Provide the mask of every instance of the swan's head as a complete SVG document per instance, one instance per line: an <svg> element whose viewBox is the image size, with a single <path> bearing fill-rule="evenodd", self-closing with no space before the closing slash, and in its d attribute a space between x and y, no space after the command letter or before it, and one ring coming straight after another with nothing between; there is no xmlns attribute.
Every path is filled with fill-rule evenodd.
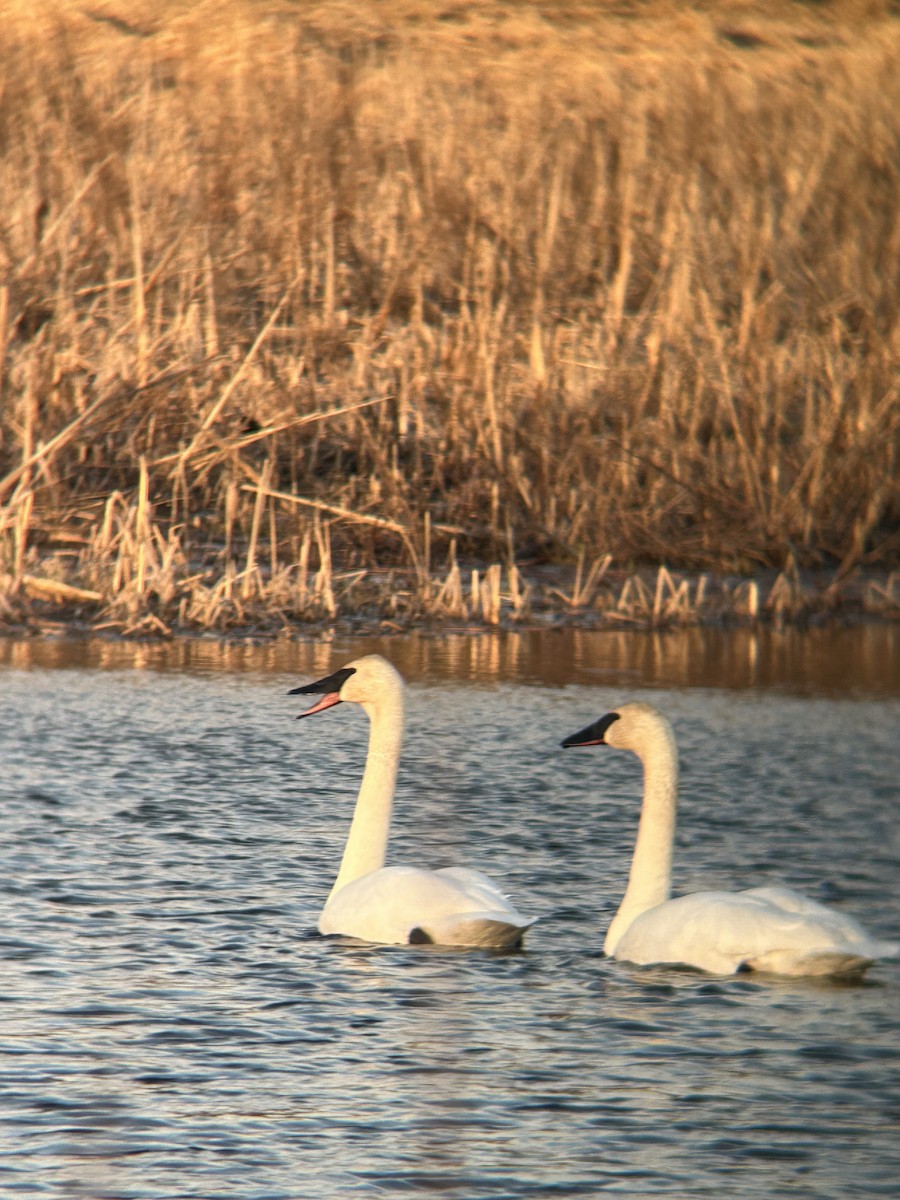
<svg viewBox="0 0 900 1200"><path fill-rule="evenodd" d="M630 751L642 757L648 750L662 741L668 746L674 746L674 736L668 720L651 705L639 702L631 702L622 705L576 733L565 738L561 744L563 748L598 745L605 745Z"/></svg>
<svg viewBox="0 0 900 1200"><path fill-rule="evenodd" d="M287 694L322 695L320 699L310 708L298 715L298 719L312 715L343 702L350 702L360 704L370 716L376 707L385 703L402 704L403 681L396 669L385 659L378 655L368 655L352 661L331 674L315 682L292 689Z"/></svg>

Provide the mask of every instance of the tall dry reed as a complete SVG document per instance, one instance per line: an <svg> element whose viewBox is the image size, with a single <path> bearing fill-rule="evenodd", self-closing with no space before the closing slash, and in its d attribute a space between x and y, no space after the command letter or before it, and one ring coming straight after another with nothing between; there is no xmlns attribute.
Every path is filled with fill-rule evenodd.
<svg viewBox="0 0 900 1200"><path fill-rule="evenodd" d="M573 590L598 604L601 562L714 573L827 568L839 582L860 567L892 567L900 549L900 383L900 25L890 5L775 6L620 6L373 3L364 6L111 2L88 8L6 2L0 142L0 586L8 613L68 586L98 619L122 628L242 624L267 609L285 620L359 609L377 617L443 612L493 622L528 613L527 564L582 562ZM656 578L644 605L651 621L681 612L689 598ZM475 599L458 564L497 564L478 578Z"/></svg>

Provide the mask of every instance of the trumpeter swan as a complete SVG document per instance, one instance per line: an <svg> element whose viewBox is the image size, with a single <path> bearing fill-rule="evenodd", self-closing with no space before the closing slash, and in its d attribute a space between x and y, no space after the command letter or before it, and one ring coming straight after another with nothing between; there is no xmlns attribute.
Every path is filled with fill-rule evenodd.
<svg viewBox="0 0 900 1200"><path fill-rule="evenodd" d="M404 724L404 684L397 670L381 656L369 655L350 662L327 677L291 690L290 694L321 694L322 698L298 717L307 717L343 702L357 703L370 720L369 746L363 777L340 869L317 925L321 933L346 935L381 944L431 943L454 946L511 947L520 945L525 931L534 922L520 914L487 875L465 868L447 868L434 871L407 866L384 866Z"/></svg>
<svg viewBox="0 0 900 1200"><path fill-rule="evenodd" d="M785 887L766 887L737 892L702 892L671 899L671 870L678 783L678 757L672 726L662 714L646 703L627 703L561 742L563 747L606 745L631 751L643 762L644 794L635 848L626 892L605 939L604 952L618 959L638 964L683 964L723 975L747 968L787 975L833 975L862 973L876 958L895 956L900 946L874 939L855 921Z"/></svg>

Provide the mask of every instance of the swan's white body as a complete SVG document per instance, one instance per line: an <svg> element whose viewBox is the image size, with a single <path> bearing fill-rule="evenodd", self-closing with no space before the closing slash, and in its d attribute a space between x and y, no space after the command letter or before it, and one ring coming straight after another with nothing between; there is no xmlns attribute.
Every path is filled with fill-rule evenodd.
<svg viewBox="0 0 900 1200"><path fill-rule="evenodd" d="M358 703L370 718L369 746L361 787L339 872L318 922L322 934L345 935L380 944L433 943L456 946L509 947L519 945L532 920L521 915L491 880L476 870L448 868L435 871L403 866L384 866L404 724L404 691L401 677L386 659L372 655L355 660L325 679L293 691L323 693L323 699L301 717L346 701Z"/></svg>
<svg viewBox="0 0 900 1200"><path fill-rule="evenodd" d="M648 704L628 703L563 742L564 746L606 744L634 752L642 761L644 772L644 798L627 890L603 944L606 954L637 964L683 964L722 975L748 968L786 975L820 975L859 974L877 958L896 956L899 946L872 938L856 921L780 885L738 892L702 892L671 899L671 866L676 817L678 761L674 735L668 720Z"/></svg>

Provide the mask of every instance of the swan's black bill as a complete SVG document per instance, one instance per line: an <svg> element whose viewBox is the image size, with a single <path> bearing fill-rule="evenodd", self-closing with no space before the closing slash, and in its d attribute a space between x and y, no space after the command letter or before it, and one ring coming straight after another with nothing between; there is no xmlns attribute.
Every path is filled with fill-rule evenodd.
<svg viewBox="0 0 900 1200"><path fill-rule="evenodd" d="M561 746L565 748L606 744L605 735L612 724L619 719L619 714L615 712L610 712L578 732L567 737L562 741Z"/></svg>
<svg viewBox="0 0 900 1200"><path fill-rule="evenodd" d="M299 714L297 720L314 714L336 705L341 702L340 691L346 681L356 670L352 667L346 667L338 670L330 675L312 683L289 690L288 695L303 694L322 694L322 699L309 709Z"/></svg>

